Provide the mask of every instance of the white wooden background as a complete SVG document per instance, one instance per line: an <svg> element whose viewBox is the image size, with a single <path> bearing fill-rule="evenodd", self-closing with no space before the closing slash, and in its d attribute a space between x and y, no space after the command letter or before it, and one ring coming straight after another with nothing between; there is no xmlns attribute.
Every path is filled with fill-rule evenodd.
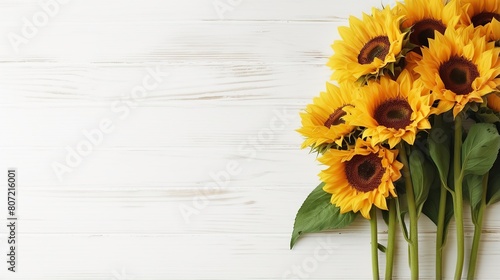
<svg viewBox="0 0 500 280"><path fill-rule="evenodd" d="M298 113L322 89L330 73L325 64L331 54L330 45L338 36L337 27L345 24L349 14L357 15L389 0L184 0L68 0L64 1L0 0L0 166L5 174L8 167L17 167L19 175L19 228L18 273L8 273L6 264L7 228L0 225L0 279L272 279L371 279L368 224L360 219L347 229L304 237L292 251L288 249L295 213L308 193L318 184L317 174L321 168L308 151L299 149L302 138L294 131L300 124ZM495 215L500 207L488 210L478 275L478 279L497 279L500 245L500 218ZM426 217L421 218L421 279L433 279L434 227ZM86 152L85 156L59 179L53 169L55 163L66 164L67 148ZM405 245L400 235L395 275L398 280L408 278ZM103 132L102 141L88 146L83 131L95 131L103 120L112 123L112 131ZM143 80L155 84L148 78L150 71L160 71L164 76L140 98L133 98ZM449 249L446 256L447 276L453 276L454 250ZM6 190L0 192L0 222L6 219ZM385 226L379 225L381 243L386 241ZM215 188L214 174L220 178L220 188ZM467 226L468 243L473 229ZM39 26L27 28L28 21ZM52 3L48 11L42 3ZM222 175L227 170L232 172L227 178ZM455 242L450 233L449 245Z"/></svg>

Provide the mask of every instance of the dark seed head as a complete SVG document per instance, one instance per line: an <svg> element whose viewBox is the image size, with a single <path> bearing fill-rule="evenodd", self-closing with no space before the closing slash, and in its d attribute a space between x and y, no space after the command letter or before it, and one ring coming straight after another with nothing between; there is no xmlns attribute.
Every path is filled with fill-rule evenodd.
<svg viewBox="0 0 500 280"><path fill-rule="evenodd" d="M364 46L361 50L358 56L358 63L363 64L369 64L373 62L375 58L379 58L383 61L389 52L390 46L389 38L386 36L379 36L372 39L367 43Z"/></svg>
<svg viewBox="0 0 500 280"><path fill-rule="evenodd" d="M500 15L496 13L488 12L482 12L472 17L471 20L474 26L474 27L483 26L489 23L494 19L500 21Z"/></svg>
<svg viewBox="0 0 500 280"><path fill-rule="evenodd" d="M475 79L479 76L479 72L476 65L469 60L463 57L454 56L440 66L439 70L439 74L444 84L446 89L450 90L456 94L460 95L464 95L472 92L472 84Z"/></svg>
<svg viewBox="0 0 500 280"><path fill-rule="evenodd" d="M390 128L399 129L403 129L411 123L411 118L412 110L410 105L407 100L403 99L392 99L386 101L378 106L375 110L374 117L378 124Z"/></svg>
<svg viewBox="0 0 500 280"><path fill-rule="evenodd" d="M444 34L446 27L440 20L430 19L425 19L415 23L412 29L412 32L410 36L410 42L420 47L424 46L428 47L429 45L428 39L433 39L435 35L435 30L442 34Z"/></svg>
<svg viewBox="0 0 500 280"><path fill-rule="evenodd" d="M350 161L346 162L345 170L347 179L350 185L360 192L368 192L373 190L377 188L381 183L384 171L380 158L375 154L371 154L367 155L357 155L353 157Z"/></svg>

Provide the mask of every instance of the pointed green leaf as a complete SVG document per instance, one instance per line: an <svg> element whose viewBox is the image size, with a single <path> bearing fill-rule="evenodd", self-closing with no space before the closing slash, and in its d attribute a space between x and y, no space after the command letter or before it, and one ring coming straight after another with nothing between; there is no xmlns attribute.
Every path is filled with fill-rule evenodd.
<svg viewBox="0 0 500 280"><path fill-rule="evenodd" d="M500 136L494 124L478 123L472 126L462 147L462 168L464 175L468 174L483 175L490 170L497 157L500 146Z"/></svg>
<svg viewBox="0 0 500 280"><path fill-rule="evenodd" d="M382 216L383 219L386 225L390 224L389 223L389 211L385 210L381 210Z"/></svg>
<svg viewBox="0 0 500 280"><path fill-rule="evenodd" d="M404 215L408 213L408 208L406 191L406 187L404 181L405 180L399 180L395 182L396 192L398 196L397 197L397 207L399 210L399 212L404 219Z"/></svg>
<svg viewBox="0 0 500 280"><path fill-rule="evenodd" d="M405 188L400 186L400 182L401 180L397 181L396 182L396 187L398 196L395 198L396 204L396 208L397 212L398 220L401 221L401 225L403 233L405 239L408 239L408 230L405 221L405 217L408 212L408 208L407 197Z"/></svg>
<svg viewBox="0 0 500 280"><path fill-rule="evenodd" d="M500 201L500 158L497 154L497 158L489 174L488 182L487 199L487 203L488 205L493 204L499 201Z"/></svg>
<svg viewBox="0 0 500 280"><path fill-rule="evenodd" d="M483 179L484 176L476 175L467 175L464 180L464 193L466 197L469 201L471 209L471 216L474 224L476 223L479 210L479 206L481 202L482 197Z"/></svg>
<svg viewBox="0 0 500 280"><path fill-rule="evenodd" d="M378 244L378 250L379 250L384 253L386 253L387 249L385 246L379 243Z"/></svg>
<svg viewBox="0 0 500 280"><path fill-rule="evenodd" d="M428 198L425 203L423 208L423 212L434 224L438 225L438 220L440 203L441 195L441 188L443 188L441 185L440 180L436 179L432 185L430 189ZM453 216L453 203L451 194L448 192L446 192L447 197L446 202L445 212L444 229L445 234L449 224ZM442 237L446 239L446 234Z"/></svg>
<svg viewBox="0 0 500 280"><path fill-rule="evenodd" d="M493 123L500 122L500 118L498 115L498 113L496 113L486 108L482 108L474 115L477 116L482 121L480 122Z"/></svg>
<svg viewBox="0 0 500 280"><path fill-rule="evenodd" d="M290 249L294 246L300 236L306 233L314 233L323 231L323 230L344 228L353 222L357 216L357 213L350 212L343 214L339 213L341 209L330 203L331 194L326 193L323 189L324 183L322 183L312 191L301 206L296 216L290 244Z"/></svg>
<svg viewBox="0 0 500 280"><path fill-rule="evenodd" d="M468 175L465 177L464 184L464 193L469 201L471 208L472 209L476 209L479 205L481 203L482 191L482 186L483 176L477 175Z"/></svg>
<svg viewBox="0 0 500 280"><path fill-rule="evenodd" d="M423 206L428 196L431 185L435 176L434 171L432 164L428 162L425 158L423 153L419 149L414 149L410 155L409 161L411 176L412 181L414 190L417 209L419 214L420 214Z"/></svg>
<svg viewBox="0 0 500 280"><path fill-rule="evenodd" d="M429 192L428 198L423 207L423 213L433 221L437 226L439 217L439 212L442 190L446 188L450 188L453 189L453 180L449 180L453 177L453 170L450 166L451 158L451 143L453 138L452 123L445 121L446 115L438 115L440 116L435 116L433 125L428 138L429 154L436 167L439 176L433 183ZM446 190L446 199L444 223L444 231L446 232L449 224L453 216L453 206L452 195ZM445 234L443 238L447 238Z"/></svg>
<svg viewBox="0 0 500 280"><path fill-rule="evenodd" d="M428 138L429 152L430 156L435 164L437 168L439 175L440 180L443 185L447 186L448 179L450 168L450 157L451 130L447 127L443 126L441 120L442 116L436 116L435 122L435 126L431 130Z"/></svg>

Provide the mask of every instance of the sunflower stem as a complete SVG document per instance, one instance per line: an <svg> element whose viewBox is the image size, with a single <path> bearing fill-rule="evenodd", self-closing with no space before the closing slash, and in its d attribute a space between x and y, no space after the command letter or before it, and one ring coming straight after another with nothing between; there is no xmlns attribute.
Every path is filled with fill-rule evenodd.
<svg viewBox="0 0 500 280"><path fill-rule="evenodd" d="M397 220L396 219L396 206L395 199L389 199L389 211L388 234L388 238L386 252L386 263L385 280L391 280L393 272L393 264L395 245L395 237Z"/></svg>
<svg viewBox="0 0 500 280"><path fill-rule="evenodd" d="M436 241L436 257L435 264L436 280L439 280L443 278L443 274L442 273L443 269L442 265L443 261L443 249L445 241L445 229L444 231L445 225L446 204L447 200L447 191L444 185L441 186L440 195L439 209L438 218L437 228Z"/></svg>
<svg viewBox="0 0 500 280"><path fill-rule="evenodd" d="M475 223L473 242L471 251L469 264L467 278L469 280L475 279L476 266L478 255L478 253L482 231L484 213L486 206L486 198L488 182L488 173L484 175L482 185L482 195L480 207L478 213L477 219Z"/></svg>
<svg viewBox="0 0 500 280"><path fill-rule="evenodd" d="M375 280L379 280L379 273L378 252L378 239L377 220L377 216L376 207L372 207L370 215L371 217L370 221L371 235L371 245L372 265L372 269L373 279Z"/></svg>
<svg viewBox="0 0 500 280"><path fill-rule="evenodd" d="M408 205L408 211L410 222L410 241L409 245L410 257L411 280L419 280L419 271L418 248L418 217L415 198L409 165L409 163L405 144L402 142L400 142L399 147L399 152L401 161L403 165L403 174L405 182L407 199Z"/></svg>
<svg viewBox="0 0 500 280"><path fill-rule="evenodd" d="M455 272L454 279L456 280L460 280L462 276L464 260L464 236L463 213L463 176L461 164L462 135L462 117L459 113L455 119L454 149L454 190L455 194L453 195L454 209L456 225L457 253Z"/></svg>

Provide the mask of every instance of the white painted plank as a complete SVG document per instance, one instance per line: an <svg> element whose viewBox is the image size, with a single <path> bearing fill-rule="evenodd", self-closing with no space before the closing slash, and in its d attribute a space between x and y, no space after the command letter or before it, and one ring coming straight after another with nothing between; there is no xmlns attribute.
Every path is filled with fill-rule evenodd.
<svg viewBox="0 0 500 280"><path fill-rule="evenodd" d="M162 63L222 63L229 64L237 62L249 64L264 63L272 64L309 63L326 63L324 53L331 53L330 46L337 35L336 29L342 23L336 22L289 23L279 22L237 22L233 23L221 22L188 22L182 23L170 22L158 23L149 21L139 24L129 21L118 24L104 25L98 22L85 22L85 24L63 24L46 27L40 35L19 46L17 53L8 40L0 41L0 55L3 61L31 61L77 63L81 62L108 63L112 62L127 63L149 62Z"/></svg>
<svg viewBox="0 0 500 280"><path fill-rule="evenodd" d="M272 186L276 184L289 184L294 187L299 186L305 182L315 184L320 169L314 161L314 155L308 156L300 152L263 150L258 153L255 158L247 158L234 154L225 154L220 150L215 150L210 154L205 147L205 151L197 150L181 149L177 151L169 150L133 150L129 151L121 150L95 150L87 156L82 158L79 165L72 165L73 158L66 163L67 152L63 149L44 151L39 150L9 151L1 152L4 156L1 160L3 166L13 165L27 172L23 182L28 185L41 185L47 187L56 186L101 185L116 186L132 186L136 187L145 185L164 186L169 188L203 186L212 179L210 174L224 172L230 162L238 164L239 173L233 171L234 176L229 176L232 182L238 182L244 186ZM63 179L60 183L51 165L55 162L69 166L72 172L63 173ZM291 171L302 170L301 172Z"/></svg>
<svg viewBox="0 0 500 280"><path fill-rule="evenodd" d="M268 147L279 149L299 148L302 137L294 130L300 127L300 119L298 113L303 106L290 105L279 107L275 105L229 105L218 105L209 102L183 101L180 106L174 101L172 106L157 107L141 106L134 108L130 107L129 115L121 112L114 113L110 107L85 108L81 106L74 108L52 107L40 108L31 106L25 107L3 108L0 116L10 120L1 124L0 128L10 130L11 135L0 140L2 148L64 148L68 145L73 146L89 138L99 138L93 134L102 134L103 142L99 146L114 148L119 147L142 148L150 150L156 147L164 149L181 147L225 149L228 153L238 152L243 156L252 153L246 151L255 147L259 150ZM100 123L107 118L112 122L109 129L100 130ZM32 137L36 137L38 142L34 143Z"/></svg>
<svg viewBox="0 0 500 280"><path fill-rule="evenodd" d="M81 1L75 0L67 0L68 4L60 4L59 12L52 17L50 24L67 23L81 23L83 18L104 24L145 20L157 22L168 21L334 21L347 18L350 14L359 15L363 12L369 12L371 7L381 7L382 5L396 2L389 0L353 0L348 3L338 0L225 0L191 0L179 2L175 1L153 0L144 1L92 0ZM15 2L1 3L2 15L0 22L14 25L21 24L20 19L24 16L31 19L34 13L45 10L38 0L20 0Z"/></svg>
<svg viewBox="0 0 500 280"><path fill-rule="evenodd" d="M170 20L187 15L204 18L195 11L210 10L211 18L217 17L212 1L185 1L183 5L172 1L157 1L94 1L90 2L74 1L60 7L59 11L52 17L47 16L47 23L22 32L27 20L31 23L34 14L36 19L43 18L36 15L46 15L43 9L31 1L19 4L3 10L0 16L4 22L0 34L6 34L5 40L0 41L0 56L5 61L77 61L110 62L166 61L171 62L202 60L225 62L234 61L254 62L260 61L288 63L317 61L318 50L295 54L295 50L304 50L303 46L310 45L326 50L336 36L336 28L341 24L346 24L347 13L353 13L352 9L331 1L316 1L310 9L303 9L304 1L261 1L250 3L243 2L238 7L244 14L276 19L283 18L283 14L292 14L284 17L302 17L293 13L282 11L332 11L332 22L321 22L322 18L305 15L314 21L306 23L289 21L263 22L245 20L241 22L207 21L181 22ZM246 11L244 6L255 7ZM187 10L196 12L188 14Z"/></svg>
<svg viewBox="0 0 500 280"><path fill-rule="evenodd" d="M127 64L123 65L115 64L106 65L85 63L77 64L45 63L0 63L0 97L3 101L0 107L26 107L38 109L49 106L48 114L57 114L51 111L57 106L65 108L84 107L105 107L109 109L114 102L124 98L133 99L141 107L171 107L175 106L188 107L194 103L198 106L209 107L225 105L228 110L237 103L242 105L277 106L296 104L303 106L321 91L325 89L325 83L331 73L325 63L308 65L300 64L292 64L288 65L272 64L197 65L170 65L161 63ZM156 86L146 92L145 96L135 95L134 88L142 85L145 77L153 77L151 73L165 76L147 82Z"/></svg>

